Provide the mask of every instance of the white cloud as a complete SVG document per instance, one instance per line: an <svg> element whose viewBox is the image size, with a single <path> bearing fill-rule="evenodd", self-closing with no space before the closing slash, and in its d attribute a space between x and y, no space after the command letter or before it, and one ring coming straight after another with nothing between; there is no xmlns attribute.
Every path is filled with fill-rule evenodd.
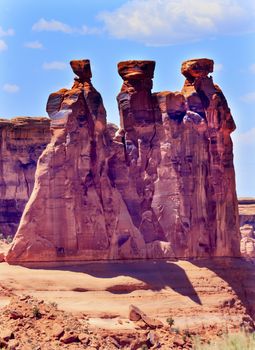
<svg viewBox="0 0 255 350"><path fill-rule="evenodd" d="M201 39L214 37L218 35L237 34L255 31L255 5L253 0L247 0L242 2L237 0L137 0L129 0L114 11L100 13L98 18L104 22L106 31L112 36L121 39L129 39L153 46L161 46L196 41Z"/></svg>
<svg viewBox="0 0 255 350"><path fill-rule="evenodd" d="M4 40L0 39L0 52L3 51L7 50L8 48L8 47Z"/></svg>
<svg viewBox="0 0 255 350"><path fill-rule="evenodd" d="M215 63L214 66L214 72L219 72L223 70L223 64L219 63Z"/></svg>
<svg viewBox="0 0 255 350"><path fill-rule="evenodd" d="M54 20L50 20L48 21L43 18L42 18L32 26L32 30L35 31L59 31L65 33L72 33L73 31L72 27L60 21Z"/></svg>
<svg viewBox="0 0 255 350"><path fill-rule="evenodd" d="M45 62L43 65L43 69L48 70L63 70L67 68L67 64L64 62L56 61L52 61L54 62Z"/></svg>
<svg viewBox="0 0 255 350"><path fill-rule="evenodd" d="M17 93L20 89L21 88L17 85L15 84L11 84L7 83L5 85L4 83L3 89L5 92L10 93Z"/></svg>
<svg viewBox="0 0 255 350"><path fill-rule="evenodd" d="M10 36L14 35L15 31L14 33L14 29L10 28L5 31L4 30L0 25L0 37L9 36Z"/></svg>
<svg viewBox="0 0 255 350"><path fill-rule="evenodd" d="M32 30L35 31L45 31L62 32L67 34L78 33L76 34L86 35L90 35L97 34L101 33L101 29L96 27L89 27L85 25L84 25L80 28L73 27L65 23L53 19L51 20L46 20L42 18L32 26Z"/></svg>
<svg viewBox="0 0 255 350"><path fill-rule="evenodd" d="M254 74L255 74L255 64L252 64L250 67L250 71Z"/></svg>
<svg viewBox="0 0 255 350"><path fill-rule="evenodd" d="M243 101L247 103L251 103L255 102L255 91L248 93L242 96L241 99Z"/></svg>
<svg viewBox="0 0 255 350"><path fill-rule="evenodd" d="M87 35L100 34L102 31L102 29L95 27L89 27L85 25L84 25L80 28L82 29L76 29L77 33L81 34L82 35Z"/></svg>
<svg viewBox="0 0 255 350"><path fill-rule="evenodd" d="M34 41L30 42L26 42L24 45L25 47L33 49L42 49L43 47L42 43L41 43L38 41Z"/></svg>

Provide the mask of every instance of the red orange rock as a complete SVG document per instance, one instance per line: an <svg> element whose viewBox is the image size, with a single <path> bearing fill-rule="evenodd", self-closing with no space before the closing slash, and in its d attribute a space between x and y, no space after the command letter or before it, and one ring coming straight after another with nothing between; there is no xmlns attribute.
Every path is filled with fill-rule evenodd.
<svg viewBox="0 0 255 350"><path fill-rule="evenodd" d="M108 165L107 161L108 153L106 137L106 115L101 96L93 86L89 79L85 82L77 81L71 90L62 90L50 95L47 105L47 110L51 119L51 141L39 159L36 174L34 190L24 211L18 231L15 237L14 243L7 256L7 261L13 263L52 263L62 261L75 261L145 257L145 245L140 233L135 227L129 215L120 193L111 183L108 177Z"/></svg>
<svg viewBox="0 0 255 350"><path fill-rule="evenodd" d="M33 189L34 183L34 178L37 161L42 152L50 140L50 130L49 126L50 122L49 118L37 117L18 117L10 120L0 119L0 157L1 161L0 176L0 233L5 237L9 236L13 237L16 231L23 211Z"/></svg>
<svg viewBox="0 0 255 350"><path fill-rule="evenodd" d="M71 90L63 89L50 95L47 105L47 110L51 119L51 140L38 162L34 190L25 209L13 244L7 256L7 262L23 264L54 264L66 262L78 262L86 260L121 259L190 258L239 255L239 229L231 134L235 127L227 102L221 90L207 74L212 71L214 61L205 59L183 62L182 71L187 78L181 92L161 92L152 94L152 81L155 65L155 61L129 61L118 63L119 73L124 81L117 98L120 112L120 128L118 132L113 125L106 126L106 115L101 96L94 88L90 79L91 73L88 60L72 61L71 65L78 76Z"/></svg>

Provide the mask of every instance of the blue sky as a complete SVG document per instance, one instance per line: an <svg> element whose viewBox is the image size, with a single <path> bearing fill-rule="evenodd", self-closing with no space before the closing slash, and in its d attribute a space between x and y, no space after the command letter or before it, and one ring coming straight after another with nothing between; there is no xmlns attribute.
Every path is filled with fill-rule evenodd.
<svg viewBox="0 0 255 350"><path fill-rule="evenodd" d="M10 118L17 116L46 116L45 107L49 93L64 87L70 87L74 76L68 64L71 59L87 58L91 60L94 86L99 90L103 97L108 116L108 120L117 124L119 119L116 101L116 97L121 85L121 79L118 75L116 66L119 61L130 59L151 59L156 60L154 91L170 90L175 91L181 89L184 79L180 72L181 62L189 58L206 57L214 59L215 63L214 81L221 87L228 101L238 129L233 135L235 150L235 164L238 196L255 196L255 83L255 2L251 0L161 0L82 0L46 0L42 1L24 0L0 0L0 118Z"/></svg>

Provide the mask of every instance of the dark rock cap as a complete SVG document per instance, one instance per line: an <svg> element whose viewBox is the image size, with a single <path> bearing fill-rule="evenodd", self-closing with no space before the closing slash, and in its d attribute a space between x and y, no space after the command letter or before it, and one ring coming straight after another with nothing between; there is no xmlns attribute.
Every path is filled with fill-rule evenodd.
<svg viewBox="0 0 255 350"><path fill-rule="evenodd" d="M155 61L147 60L130 60L128 61L123 61L118 63L118 71L119 75L124 79L122 80L137 79L143 79L147 78L152 79L154 75L155 63Z"/></svg>
<svg viewBox="0 0 255 350"><path fill-rule="evenodd" d="M204 58L200 58L198 59L194 59L188 60L183 62L181 68L181 72L185 77L189 79L189 78L206 77L209 73L213 72L214 61L210 59Z"/></svg>
<svg viewBox="0 0 255 350"><path fill-rule="evenodd" d="M81 60L74 60L70 61L70 64L73 71L80 79L81 81L85 81L86 80L91 79L92 75L90 64L90 60L88 59L85 59Z"/></svg>

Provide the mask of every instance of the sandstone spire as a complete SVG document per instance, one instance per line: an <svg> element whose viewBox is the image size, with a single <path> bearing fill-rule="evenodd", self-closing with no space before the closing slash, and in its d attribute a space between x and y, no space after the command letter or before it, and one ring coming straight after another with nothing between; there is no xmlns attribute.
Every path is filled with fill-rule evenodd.
<svg viewBox="0 0 255 350"><path fill-rule="evenodd" d="M47 111L51 119L51 141L39 159L36 173L35 186L32 194L23 214L13 245L7 257L7 261L13 263L54 263L60 261L73 261L145 257L144 242L128 215L127 210L119 193L111 184L108 178L107 154L108 154L105 134L106 124L106 115L101 96L92 85L90 65L88 60L70 62L74 72L78 75L71 90L63 89L50 95L47 104Z"/></svg>
<svg viewBox="0 0 255 350"><path fill-rule="evenodd" d="M120 114L120 129L106 123L106 115L101 96L91 84L92 75L89 60L71 61L71 66L76 76L72 90L63 89L50 95L47 105L47 111L51 119L51 140L38 162L34 189L24 212L12 247L6 259L12 263L27 264L75 262L86 260L152 258L190 258L239 255L239 232L232 145L230 135L235 126L224 95L209 75L213 70L213 61L208 59L193 59L183 63L182 72L186 78L182 92L167 92L151 93L155 61L127 61L118 63L118 71L124 82L117 97Z"/></svg>

